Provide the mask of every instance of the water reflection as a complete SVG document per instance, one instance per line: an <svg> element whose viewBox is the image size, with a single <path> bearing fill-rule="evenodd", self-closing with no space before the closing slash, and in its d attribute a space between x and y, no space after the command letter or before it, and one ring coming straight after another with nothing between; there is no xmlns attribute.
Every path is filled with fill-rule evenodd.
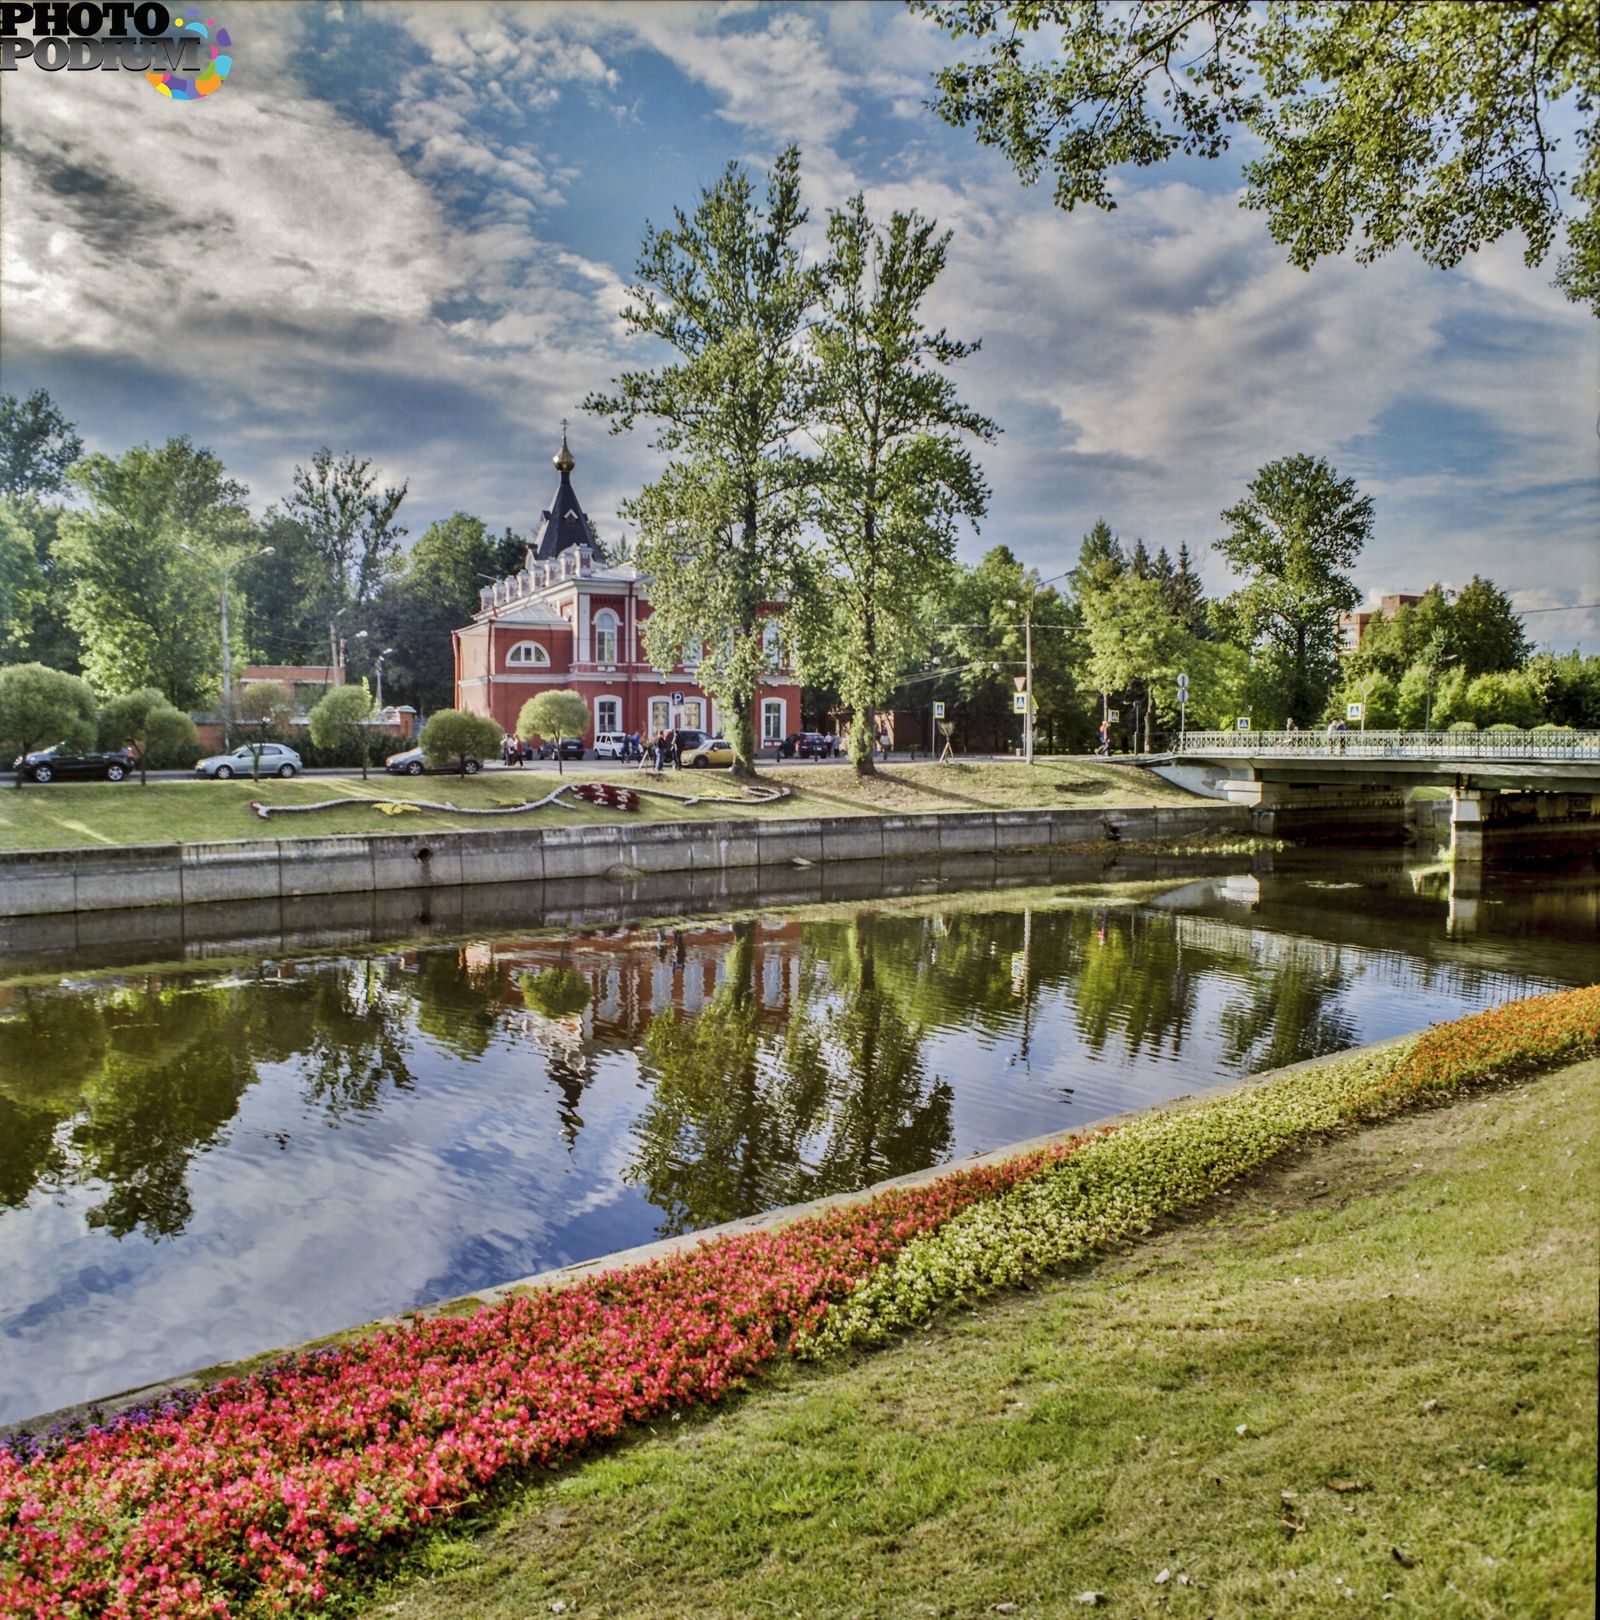
<svg viewBox="0 0 1600 1620"><path fill-rule="evenodd" d="M1222 874L1086 892L1081 886L804 910L661 927L610 926L320 957L288 955L227 974L180 968L97 981L0 987L0 1420L636 1242L855 1187L1250 1071L1324 1054L1535 988L1589 977L1597 882L1491 888L1470 937L1448 932L1450 896L1400 864L1344 864L1276 860Z"/></svg>

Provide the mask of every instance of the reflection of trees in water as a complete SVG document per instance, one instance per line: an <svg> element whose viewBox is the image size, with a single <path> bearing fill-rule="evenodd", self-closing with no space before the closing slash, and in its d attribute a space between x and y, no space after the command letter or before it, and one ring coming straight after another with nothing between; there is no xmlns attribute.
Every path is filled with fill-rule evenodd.
<svg viewBox="0 0 1600 1620"><path fill-rule="evenodd" d="M1244 1072L1261 1071L1344 1050L1355 1043L1357 1025L1352 1015L1333 1003L1348 984L1340 952L1327 964L1325 947L1293 943L1271 965L1258 970L1247 990L1224 1009L1220 1024L1227 1063Z"/></svg>
<svg viewBox="0 0 1600 1620"><path fill-rule="evenodd" d="M304 1095L333 1121L380 1106L385 1086L410 1087L405 1028L413 1003L392 963L314 965L297 977L215 982L162 978L90 993L22 989L0 1018L0 1206L21 1206L36 1188L105 1183L109 1191L85 1218L119 1237L141 1229L152 1240L181 1233L193 1212L186 1177L192 1157L223 1140L245 1094L266 1063L296 1064Z"/></svg>
<svg viewBox="0 0 1600 1620"><path fill-rule="evenodd" d="M694 1230L774 1206L857 1186L934 1162L948 1151L951 1139L949 1086L927 1084L919 1050L921 1035L896 997L879 983L870 917L852 932L847 961L825 977L808 968L782 1038L762 1030L764 1010L754 992L754 925L736 923L722 985L695 1017L659 1013L646 1030L644 1050L655 1081L650 1104L634 1128L640 1145L624 1177L663 1211L662 1232Z"/></svg>

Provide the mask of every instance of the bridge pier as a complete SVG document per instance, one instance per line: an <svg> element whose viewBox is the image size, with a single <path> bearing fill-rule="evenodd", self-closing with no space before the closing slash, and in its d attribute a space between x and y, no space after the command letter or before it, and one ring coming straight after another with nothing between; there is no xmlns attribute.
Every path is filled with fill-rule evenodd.
<svg viewBox="0 0 1600 1620"><path fill-rule="evenodd" d="M1451 791L1451 857L1458 867L1480 867L1485 858L1497 855L1546 858L1600 853L1600 794L1577 792L1536 792L1471 786L1458 782Z"/></svg>
<svg viewBox="0 0 1600 1620"><path fill-rule="evenodd" d="M1405 797L1401 789L1367 784L1351 785L1310 782L1293 783L1231 777L1220 784L1229 803L1244 805L1250 808L1253 833L1267 837L1314 839L1319 842L1393 840L1398 842L1404 835Z"/></svg>

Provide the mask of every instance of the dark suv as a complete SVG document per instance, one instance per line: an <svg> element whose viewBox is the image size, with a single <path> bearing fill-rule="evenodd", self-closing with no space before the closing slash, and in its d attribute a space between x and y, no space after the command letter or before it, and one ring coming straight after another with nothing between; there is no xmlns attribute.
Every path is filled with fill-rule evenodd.
<svg viewBox="0 0 1600 1620"><path fill-rule="evenodd" d="M12 766L27 778L39 783L76 778L96 778L115 782L123 780L136 768L137 758L130 748L101 751L76 751L63 742L50 748L29 753L14 760Z"/></svg>
<svg viewBox="0 0 1600 1620"><path fill-rule="evenodd" d="M791 734L778 745L779 758L808 758L817 759L835 757L839 752L839 739L834 736L816 733L801 732Z"/></svg>

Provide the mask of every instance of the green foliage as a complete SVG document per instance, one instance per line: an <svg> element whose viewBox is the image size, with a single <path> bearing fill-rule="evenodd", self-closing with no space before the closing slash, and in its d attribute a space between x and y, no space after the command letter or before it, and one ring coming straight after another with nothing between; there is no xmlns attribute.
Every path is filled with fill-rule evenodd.
<svg viewBox="0 0 1600 1620"><path fill-rule="evenodd" d="M376 613L383 630L375 648L393 644L396 651L385 667L386 701L400 696L427 711L454 701L454 663L451 632L469 622L478 607L484 576L501 577L523 567L528 542L509 530L496 539L478 517L460 511L430 525L408 552L403 572L386 581Z"/></svg>
<svg viewBox="0 0 1600 1620"><path fill-rule="evenodd" d="M671 669L689 647L707 644L696 679L720 704L736 756L734 774L751 774L754 749L752 706L765 666L763 605L793 598L807 468L791 445L811 419L811 380L799 345L819 288L818 273L802 265L799 233L807 218L800 201L799 153L792 147L780 155L768 177L765 209L757 203L749 177L731 164L689 217L676 209L672 227L646 229L637 276L621 318L632 331L663 343L674 358L654 371L623 373L612 395L590 395L584 408L608 417L618 433L645 419L655 424L654 446L670 457L665 473L622 509L639 528L638 562L652 578L652 615L646 626L646 647L657 666Z"/></svg>
<svg viewBox="0 0 1600 1620"><path fill-rule="evenodd" d="M363 777L367 775L371 738L370 722L375 706L372 694L364 680L359 684L330 688L310 711L309 730L312 741L320 749L332 750L355 745L360 749Z"/></svg>
<svg viewBox="0 0 1600 1620"><path fill-rule="evenodd" d="M943 270L950 235L914 212L893 211L886 228L872 225L860 194L830 215L823 301L811 338L815 362L818 516L828 574L827 597L834 604L821 665L835 675L842 699L852 713L851 750L857 773L870 773L877 712L904 666L927 646L927 619L918 612L954 557L957 520L982 517L988 491L962 435L993 440L995 424L962 404L946 371L978 347L926 329L920 309Z"/></svg>
<svg viewBox="0 0 1600 1620"><path fill-rule="evenodd" d="M429 763L437 765L453 760L464 774L468 759L481 760L496 756L501 744L501 730L490 717L451 708L435 712L422 727L419 742Z"/></svg>
<svg viewBox="0 0 1600 1620"><path fill-rule="evenodd" d="M525 741L536 736L553 741L562 737L583 737L590 728L588 704L581 694L569 689L558 689L544 692L526 701L519 714L516 727L517 735ZM564 773L564 758L557 752L558 773Z"/></svg>
<svg viewBox="0 0 1600 1620"><path fill-rule="evenodd" d="M111 699L100 712L98 723L98 746L104 750L130 745L139 755L141 783L147 782L147 768L180 768L192 766L200 755L196 728L190 716L173 707L157 688L144 688Z"/></svg>
<svg viewBox="0 0 1600 1620"><path fill-rule="evenodd" d="M1583 656L1575 650L1567 655L1538 654L1526 666L1528 677L1538 695L1541 709L1554 723L1580 729L1600 730L1600 655Z"/></svg>
<svg viewBox="0 0 1600 1620"><path fill-rule="evenodd" d="M234 693L235 719L246 725L263 728L276 732L285 729L292 715L292 705L287 691L282 683L273 680L249 681Z"/></svg>
<svg viewBox="0 0 1600 1620"><path fill-rule="evenodd" d="M328 615L348 604L367 607L398 563L399 539L407 532L394 521L409 485L381 488L368 460L359 461L351 452L337 457L325 445L314 453L310 469L295 467L292 494L285 502L286 514L301 525L319 562L323 597Z"/></svg>
<svg viewBox="0 0 1600 1620"><path fill-rule="evenodd" d="M1480 728L1507 725L1523 728L1535 725L1542 716L1536 686L1520 669L1508 672L1479 675L1468 682L1452 712L1463 718L1472 719Z"/></svg>
<svg viewBox="0 0 1600 1620"><path fill-rule="evenodd" d="M589 982L580 972L568 967L553 967L520 976L520 987L526 1005L546 1018L557 1020L578 1016L587 1009L592 998Z"/></svg>
<svg viewBox="0 0 1600 1620"><path fill-rule="evenodd" d="M1271 233L1300 268L1351 246L1363 264L1406 244L1435 266L1451 267L1489 241L1520 231L1530 266L1546 258L1561 222L1566 175L1557 165L1551 109L1569 96L1586 115L1600 90L1600 24L1583 0L1494 5L1372 0L1363 5L1207 3L1131 7L1079 0L967 0L955 6L912 0L955 40L974 39L987 54L938 72L938 112L1004 152L1026 184L1052 170L1058 206L1115 207L1109 176L1118 165L1152 166L1177 155L1215 158L1242 132L1261 153L1245 163L1244 206L1265 212ZM1560 283L1571 298L1600 306L1600 150L1585 119ZM1032 36L1045 28L1060 32L1055 51L1039 51Z"/></svg>
<svg viewBox="0 0 1600 1620"><path fill-rule="evenodd" d="M75 749L92 747L96 732L96 701L87 683L75 676L32 663L0 667L0 757L9 765L11 757L63 742ZM17 787L24 785L19 771Z"/></svg>
<svg viewBox="0 0 1600 1620"><path fill-rule="evenodd" d="M159 686L177 706L192 706L215 687L220 661L217 561L253 535L243 487L225 476L219 459L179 437L156 450L140 445L116 460L96 453L71 468L70 480L88 497L88 510L63 513L55 552L72 577L69 620L82 639L84 674L100 690L122 691Z"/></svg>
<svg viewBox="0 0 1600 1620"><path fill-rule="evenodd" d="M1263 654L1279 709L1301 718L1322 712L1338 670L1337 614L1355 607L1360 595L1348 574L1372 530L1372 499L1358 495L1353 480L1341 479L1324 459L1301 454L1265 465L1248 486L1247 498L1221 514L1230 532L1213 544L1245 582L1230 604L1240 625Z"/></svg>
<svg viewBox="0 0 1600 1620"><path fill-rule="evenodd" d="M71 580L55 548L64 507L44 504L31 495L14 499L0 498L0 659L22 662L31 661L75 673L81 669L80 640L68 621Z"/></svg>
<svg viewBox="0 0 1600 1620"><path fill-rule="evenodd" d="M44 390L36 390L24 401L13 395L0 395L0 498L55 495L63 489L68 468L82 456L82 440Z"/></svg>

